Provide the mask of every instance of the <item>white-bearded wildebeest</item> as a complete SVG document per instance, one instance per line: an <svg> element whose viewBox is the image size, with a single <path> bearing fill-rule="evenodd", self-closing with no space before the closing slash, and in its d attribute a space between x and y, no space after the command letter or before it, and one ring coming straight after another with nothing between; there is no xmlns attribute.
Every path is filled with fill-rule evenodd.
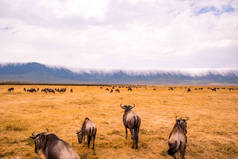
<svg viewBox="0 0 238 159"><path fill-rule="evenodd" d="M34 133L31 134L33 135L29 137L34 140L35 146L35 153L39 154L44 156L40 156L46 159L80 159L80 157L78 155L67 143L60 139L54 134L47 134L48 130L47 128L47 132L37 133L39 134L34 135Z"/></svg>
<svg viewBox="0 0 238 159"><path fill-rule="evenodd" d="M129 105L124 105L123 107L120 103L120 107L123 109L124 109L123 119L123 123L125 127L126 138L127 140L127 128L129 128L131 133L131 137L133 140L133 144L132 148L136 148L137 150L138 146L138 137L141 121L140 117L138 117L140 116L131 110L136 106L134 105L133 107Z"/></svg>
<svg viewBox="0 0 238 159"><path fill-rule="evenodd" d="M169 147L168 154L174 157L174 159L179 158L184 159L186 146L187 140L187 135L186 137L187 131L187 122L186 122L189 118L184 119L182 118L177 119L177 116L176 118L176 122L169 136L169 140L168 143Z"/></svg>
<svg viewBox="0 0 238 159"><path fill-rule="evenodd" d="M14 90L13 86L12 88L8 88L8 92L10 92L14 91Z"/></svg>
<svg viewBox="0 0 238 159"><path fill-rule="evenodd" d="M93 139L93 150L94 148L96 135L97 129L95 123L94 123L87 117L86 117L82 125L81 130L76 132L78 139L79 144L81 144L84 139L84 143L85 141L85 137L87 134L87 141L88 147L89 149L91 139Z"/></svg>

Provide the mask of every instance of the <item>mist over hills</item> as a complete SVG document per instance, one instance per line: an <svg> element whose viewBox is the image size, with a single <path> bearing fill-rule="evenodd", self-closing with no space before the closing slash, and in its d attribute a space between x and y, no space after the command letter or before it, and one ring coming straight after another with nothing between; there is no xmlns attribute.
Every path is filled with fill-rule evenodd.
<svg viewBox="0 0 238 159"><path fill-rule="evenodd" d="M12 64L0 64L0 82L11 82L44 83L51 83L55 84L59 83L72 84L157 84L164 85L187 84L238 84L238 70L215 71L213 70L198 73L194 72L178 71L164 71L166 70L158 71L130 71L116 70L108 72L108 71L89 70L85 70L77 72L71 70L67 68L61 67L54 67L34 62L21 64L20 63Z"/></svg>

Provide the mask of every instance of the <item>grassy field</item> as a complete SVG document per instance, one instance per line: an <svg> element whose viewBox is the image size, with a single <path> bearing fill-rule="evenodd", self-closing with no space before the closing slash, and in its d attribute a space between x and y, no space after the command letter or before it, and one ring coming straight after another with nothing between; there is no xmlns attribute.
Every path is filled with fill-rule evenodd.
<svg viewBox="0 0 238 159"><path fill-rule="evenodd" d="M38 92L36 93L25 93L22 88L62 88L63 86L51 86L37 85L31 86L17 85L15 86L1 85L0 90L0 158L12 158L16 157L20 159L39 158L34 152L34 146L33 142L29 137L33 131L40 132L48 128L50 132L55 134L62 139L67 142L80 154L82 158L97 159L107 159L111 158L116 159L139 158L143 159L150 158L173 159L167 155L168 146L167 141L170 132L175 122L175 116L186 117L191 117L188 121L188 140L185 158L190 159L230 159L238 156L238 90L230 91L227 89L220 89L215 92L208 89L208 86L203 86L203 90L193 90L202 86L190 86L192 91L187 93L188 86L178 86L174 91L169 91L167 86L152 86L133 88L133 92L128 92L126 88L120 88L121 93L110 93L103 88L96 86L65 86L68 89L66 93L47 94ZM125 104L136 104L134 111L138 113L142 120L139 136L139 150L131 149L132 143L131 138L125 139L125 130L122 121L123 110L119 107L120 103ZM81 125L85 117L88 117L96 123L98 130L96 140L96 146L95 153L92 149L88 149L86 145L78 145L77 138L75 132L81 128ZM7 92L8 87L15 87L14 92ZM68 92L71 87L73 89L73 93ZM218 86L223 87L228 88L228 86Z"/></svg>

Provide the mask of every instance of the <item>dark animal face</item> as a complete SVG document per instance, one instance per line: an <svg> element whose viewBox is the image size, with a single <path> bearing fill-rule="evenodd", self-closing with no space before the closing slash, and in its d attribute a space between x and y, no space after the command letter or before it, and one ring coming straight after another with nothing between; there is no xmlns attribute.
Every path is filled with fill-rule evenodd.
<svg viewBox="0 0 238 159"><path fill-rule="evenodd" d="M127 105L123 105L125 106L120 105L123 110L124 108L125 112L129 111L135 107L135 105L133 106Z"/></svg>
<svg viewBox="0 0 238 159"><path fill-rule="evenodd" d="M40 133L35 136L34 135L29 137L32 138L34 140L35 148L35 153L38 153L41 148L42 150L45 146L46 142L46 137L45 133Z"/></svg>
<svg viewBox="0 0 238 159"><path fill-rule="evenodd" d="M78 138L78 143L81 144L83 139L83 135L82 131L79 131L76 133Z"/></svg>
<svg viewBox="0 0 238 159"><path fill-rule="evenodd" d="M179 118L181 119L176 119L176 125L178 125L184 129L185 131L187 128L187 123L188 117L187 119Z"/></svg>

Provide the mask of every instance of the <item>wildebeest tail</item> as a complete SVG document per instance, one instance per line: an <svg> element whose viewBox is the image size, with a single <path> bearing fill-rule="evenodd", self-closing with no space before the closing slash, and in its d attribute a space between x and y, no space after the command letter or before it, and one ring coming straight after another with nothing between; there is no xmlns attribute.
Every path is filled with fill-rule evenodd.
<svg viewBox="0 0 238 159"><path fill-rule="evenodd" d="M134 116L134 126L132 127L137 128L141 127L140 126L140 122L141 122L139 117L138 116Z"/></svg>
<svg viewBox="0 0 238 159"><path fill-rule="evenodd" d="M140 123L141 122L139 117L138 116L134 116L134 138L137 143L138 141L138 135L139 131Z"/></svg>
<svg viewBox="0 0 238 159"><path fill-rule="evenodd" d="M169 143L169 147L170 147L168 151L168 154L172 156L173 155L178 151L178 147L180 146L177 146L177 141L173 142L175 143Z"/></svg>

